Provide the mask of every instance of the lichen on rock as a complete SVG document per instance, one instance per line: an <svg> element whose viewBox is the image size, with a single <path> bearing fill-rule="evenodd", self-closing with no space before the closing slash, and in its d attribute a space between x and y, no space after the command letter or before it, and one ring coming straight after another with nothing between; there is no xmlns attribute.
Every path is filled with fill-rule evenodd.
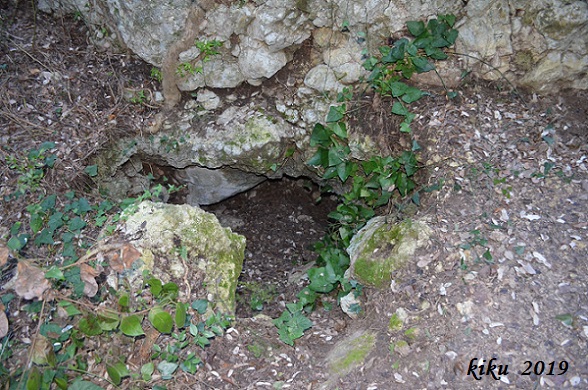
<svg viewBox="0 0 588 390"><path fill-rule="evenodd" d="M390 281L394 271L405 264L415 252L417 248L423 245L429 237L431 230L423 221L406 220L394 225L388 224L385 217L377 217L370 220L353 238L347 250L350 256L351 263L348 274L364 284L380 288L385 287Z"/></svg>
<svg viewBox="0 0 588 390"><path fill-rule="evenodd" d="M236 307L235 296L237 280L241 272L244 258L245 238L233 232L228 228L222 227L215 216L196 207L188 205L174 205L144 201L138 205L134 211L125 216L124 231L129 237L138 237L130 242L145 255L152 253L154 257L152 269L147 270L162 281L173 281L177 283L182 293L192 292L196 297L207 299L213 303L217 311L233 315ZM188 255L183 259L181 253Z"/></svg>

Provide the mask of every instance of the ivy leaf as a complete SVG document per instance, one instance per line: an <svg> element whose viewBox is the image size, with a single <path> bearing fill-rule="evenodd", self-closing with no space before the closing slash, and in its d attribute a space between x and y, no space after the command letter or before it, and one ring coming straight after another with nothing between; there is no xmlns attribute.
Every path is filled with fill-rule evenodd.
<svg viewBox="0 0 588 390"><path fill-rule="evenodd" d="M69 390L104 390L103 388L88 381L83 381L78 378L78 379L73 382L68 388L66 384L66 388Z"/></svg>
<svg viewBox="0 0 588 390"><path fill-rule="evenodd" d="M410 133L412 130L410 126L410 123L406 121L403 121L400 125L400 131L404 133Z"/></svg>
<svg viewBox="0 0 588 390"><path fill-rule="evenodd" d="M208 301L203 299L199 299L201 300L196 300L192 302L191 307L195 310L200 314L204 314L206 312L208 305Z"/></svg>
<svg viewBox="0 0 588 390"><path fill-rule="evenodd" d="M318 145L325 145L329 143L330 139L330 135L322 124L318 123L314 127L311 135L310 142L310 146L314 147Z"/></svg>
<svg viewBox="0 0 588 390"><path fill-rule="evenodd" d="M171 379L173 374L176 370L178 368L178 364L165 361L163 361L159 363L157 367L162 376L162 379L167 380Z"/></svg>
<svg viewBox="0 0 588 390"><path fill-rule="evenodd" d="M560 321L566 326L571 327L573 324L573 317L571 314L567 313L566 314L558 315L555 318Z"/></svg>
<svg viewBox="0 0 588 390"><path fill-rule="evenodd" d="M172 332L173 326L173 320L171 315L160 307L157 306L152 308L149 312L148 316L149 320L156 330L157 329L160 333L168 334Z"/></svg>
<svg viewBox="0 0 588 390"><path fill-rule="evenodd" d="M178 329L179 328L184 328L184 327L186 320L186 305L180 302L177 302L176 306L175 319L175 323Z"/></svg>
<svg viewBox="0 0 588 390"><path fill-rule="evenodd" d="M86 222L79 217L75 217L75 218L69 221L68 226L69 230L73 232L78 232L86 226Z"/></svg>
<svg viewBox="0 0 588 390"><path fill-rule="evenodd" d="M435 66L429 62L426 58L422 57L418 56L420 57L416 57L412 58L413 65L415 66L417 72L419 73L423 73L428 72L435 69Z"/></svg>
<svg viewBox="0 0 588 390"><path fill-rule="evenodd" d="M423 91L418 88L409 86L406 91L404 95L400 98L406 103L411 103L416 101L420 99L423 95Z"/></svg>
<svg viewBox="0 0 588 390"><path fill-rule="evenodd" d="M424 22L420 21L407 21L406 24L408 29L411 34L412 35L416 37L420 36L425 30L425 26Z"/></svg>
<svg viewBox="0 0 588 390"><path fill-rule="evenodd" d="M404 95L407 91L409 87L408 85L402 82L391 82L389 86L393 97L398 97Z"/></svg>
<svg viewBox="0 0 588 390"><path fill-rule="evenodd" d="M63 273L58 267L54 266L52 266L45 274L45 278L49 279L64 280L65 278Z"/></svg>
<svg viewBox="0 0 588 390"><path fill-rule="evenodd" d="M133 337L140 336L145 334L141 326L142 319L136 315L129 315L131 316L124 317L121 321L120 328L123 333L128 336Z"/></svg>
<svg viewBox="0 0 588 390"><path fill-rule="evenodd" d="M348 136L346 126L344 122L337 122L329 126L333 133L342 139L347 139Z"/></svg>
<svg viewBox="0 0 588 390"><path fill-rule="evenodd" d="M307 161L307 165L315 167L320 166L326 168L328 165L328 150L323 148L319 148L313 157Z"/></svg>
<svg viewBox="0 0 588 390"><path fill-rule="evenodd" d="M453 45L455 42L458 36L458 30L453 29L448 32L448 33L445 37L445 38L449 44L448 46Z"/></svg>
<svg viewBox="0 0 588 390"><path fill-rule="evenodd" d="M18 238L13 236L8 240L7 244L8 248L16 252L17 252L21 249L26 245L26 240L21 240Z"/></svg>
<svg viewBox="0 0 588 390"><path fill-rule="evenodd" d="M345 104L340 106L330 106L328 114L326 120L326 122L330 123L333 122L337 122L344 118L345 112L346 112L346 108Z"/></svg>
<svg viewBox="0 0 588 390"><path fill-rule="evenodd" d="M50 229L52 233L53 232L64 225L63 219L64 215L62 212L57 211L51 215L47 225L49 230Z"/></svg>
<svg viewBox="0 0 588 390"><path fill-rule="evenodd" d="M104 332L101 327L97 316L93 314L88 314L80 320L78 325L79 329L83 333L88 336L94 336L99 335Z"/></svg>
<svg viewBox="0 0 588 390"><path fill-rule="evenodd" d="M140 370L142 379L147 382L151 380L155 367L153 362L150 362L143 365L142 366Z"/></svg>
<svg viewBox="0 0 588 390"><path fill-rule="evenodd" d="M47 228L44 228L35 238L34 242L36 246L44 245L42 244L50 245L54 244L53 235L53 231Z"/></svg>
<svg viewBox="0 0 588 390"><path fill-rule="evenodd" d="M395 102L393 105L391 112L394 114L404 116L406 116L409 112L406 107L399 102Z"/></svg>
<svg viewBox="0 0 588 390"><path fill-rule="evenodd" d="M328 166L331 167L336 166L343 162L342 153L341 149L337 148L332 148L328 150Z"/></svg>
<svg viewBox="0 0 588 390"><path fill-rule="evenodd" d="M97 171L97 165L90 165L92 166L87 166L83 171L91 177L93 177L97 176L98 172Z"/></svg>
<svg viewBox="0 0 588 390"><path fill-rule="evenodd" d="M109 376L114 384L118 386L121 382L123 378L130 375L129 371L125 364L121 362L115 363L117 364L107 366L107 371Z"/></svg>
<svg viewBox="0 0 588 390"><path fill-rule="evenodd" d="M30 224L29 224L31 229L34 234L38 233L41 229L43 225L43 218L40 214L36 213L32 214L31 215L30 220Z"/></svg>
<svg viewBox="0 0 588 390"><path fill-rule="evenodd" d="M45 212L51 209L53 209L55 208L56 200L56 195L54 194L45 198L41 203L41 209Z"/></svg>
<svg viewBox="0 0 588 390"><path fill-rule="evenodd" d="M440 15L439 18L440 19L445 21L449 26L449 27L453 27L455 23L456 19L456 16L453 14L449 14L445 15Z"/></svg>
<svg viewBox="0 0 588 390"><path fill-rule="evenodd" d="M319 268L313 268L309 269L307 273L311 282L309 288L317 292L327 293L333 290L334 286L325 267L321 267Z"/></svg>

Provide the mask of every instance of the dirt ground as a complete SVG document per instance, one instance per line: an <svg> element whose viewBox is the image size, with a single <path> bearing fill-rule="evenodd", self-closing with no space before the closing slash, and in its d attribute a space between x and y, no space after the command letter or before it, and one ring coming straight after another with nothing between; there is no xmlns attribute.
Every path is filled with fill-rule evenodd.
<svg viewBox="0 0 588 390"><path fill-rule="evenodd" d="M229 332L199 353L204 363L195 375L179 373L171 380L150 382L172 389L320 389L328 380L333 389L508 389L567 388L588 389L588 93L569 90L549 97L531 94L514 95L500 83L465 82L456 101L434 94L418 102L414 137L422 149L419 153L422 189L419 207L401 203L390 212L395 219L416 218L427 221L433 232L428 245L418 251L410 265L394 274L389 288L379 291L365 287L362 299L364 311L358 320L351 320L339 310L333 297L327 297L309 317L315 325L292 348L280 342L269 318L276 318L304 283L304 267L313 260L312 246L328 228L327 213L335 207L335 200L328 197L317 203L317 188L305 179L270 182L206 209L216 214L221 222L247 237L246 259L239 289L238 317ZM0 8L2 36L0 47L0 237L6 238L12 224L21 218L30 198L8 203L4 197L16 184L18 173L8 167L8 156L22 156L46 140L56 142L58 161L42 183L43 191L61 193L74 189L90 199L100 199L84 169L89 157L122 133L138 134L160 107L150 99L161 86L149 77L151 67L129 54L114 54L94 48L87 39L87 28L81 21L32 13L29 2L3 2ZM326 356L340 340L364 331L375 332L375 347L363 364L341 378L332 372ZM33 336L38 320L21 309L24 301L13 303L5 309L10 323L13 346L21 342L20 353L0 361L10 372L26 362L26 340ZM103 365L86 378L105 388L114 388L105 382ZM133 104L127 96L141 90L147 91L145 99ZM48 254L27 252L24 257L37 260ZM140 382L126 382L122 388L143 388ZM391 326L391 317L401 318L400 326ZM122 354L132 354L136 346L130 344ZM99 349L84 353L107 354Z"/></svg>

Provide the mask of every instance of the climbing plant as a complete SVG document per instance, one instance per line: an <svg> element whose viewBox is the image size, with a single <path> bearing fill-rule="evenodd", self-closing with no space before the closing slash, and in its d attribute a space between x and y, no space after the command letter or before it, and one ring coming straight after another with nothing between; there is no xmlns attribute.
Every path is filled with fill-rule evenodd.
<svg viewBox="0 0 588 390"><path fill-rule="evenodd" d="M352 238L376 213L376 209L389 204L396 194L404 199L410 195L413 202L418 204L419 200L414 174L419 170L415 153L419 148L417 143L413 142L412 150L403 151L399 156L373 156L367 160L361 160L352 156L347 125L351 115L346 106L353 97L353 92L348 88L338 94L337 104L330 107L325 122L315 124L309 143L316 151L307 164L320 170L323 179L327 182L335 180L346 190L341 194L339 206L328 215L333 222L327 235L314 246L317 256L317 266L308 270L309 284L298 294L299 302L288 306L288 310L273 323L278 327L281 340L290 345L312 324L306 321L302 311L309 311L314 307L319 295L339 289L339 297L354 291L358 295L362 287L344 276L350 262L347 250ZM427 22L419 21L407 21L407 29L412 38L401 38L389 46L380 46L378 56L369 56L363 65L370 73L366 80L376 94L393 99L391 114L403 116L399 129L403 133L411 133L411 124L416 116L407 106L425 96L425 92L406 82L416 73L436 71L434 61L448 58L444 50L454 44L459 32L453 28L455 21L455 15L441 15ZM357 305L353 310L361 311Z"/></svg>

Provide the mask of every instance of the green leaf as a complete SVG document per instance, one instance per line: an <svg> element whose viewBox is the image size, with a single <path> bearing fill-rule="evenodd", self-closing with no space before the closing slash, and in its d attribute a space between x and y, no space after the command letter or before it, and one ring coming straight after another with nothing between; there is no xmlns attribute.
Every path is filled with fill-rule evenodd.
<svg viewBox="0 0 588 390"><path fill-rule="evenodd" d="M49 228L44 228L35 238L34 242L36 246L44 245L42 244L50 245L54 244L53 235L53 230L47 229Z"/></svg>
<svg viewBox="0 0 588 390"><path fill-rule="evenodd" d="M200 314L204 314L207 310L208 305L208 301L203 299L199 299L201 300L196 300L192 302L191 307L195 310Z"/></svg>
<svg viewBox="0 0 588 390"><path fill-rule="evenodd" d="M122 378L126 377L130 375L129 371L124 363L120 362L115 364L107 366L107 371L109 376L114 384L118 386L122 383Z"/></svg>
<svg viewBox="0 0 588 390"><path fill-rule="evenodd" d="M448 27L453 27L455 23L456 19L456 16L453 14L449 14L445 15L439 15L439 19L446 21L446 23L450 26Z"/></svg>
<svg viewBox="0 0 588 390"><path fill-rule="evenodd" d="M128 308L130 305L130 298L129 294L125 292L119 297L118 304L123 308Z"/></svg>
<svg viewBox="0 0 588 390"><path fill-rule="evenodd" d="M32 366L34 367L29 371L29 374L26 383L26 390L37 390L41 388L41 374L39 370L36 366Z"/></svg>
<svg viewBox="0 0 588 390"><path fill-rule="evenodd" d="M336 166L343 162L343 153L341 149L339 148L332 148L328 150L328 166L331 167Z"/></svg>
<svg viewBox="0 0 588 390"><path fill-rule="evenodd" d="M53 232L64 225L63 219L64 215L62 212L56 211L50 217L47 225L49 230L50 228L51 232Z"/></svg>
<svg viewBox="0 0 588 390"><path fill-rule="evenodd" d="M10 238L7 243L8 248L16 252L17 252L25 246L26 242L27 241L23 242L18 238L13 236L13 237Z"/></svg>
<svg viewBox="0 0 588 390"><path fill-rule="evenodd" d="M418 73L423 73L428 72L435 69L435 66L429 62L426 58L422 57L415 57L411 59L415 68Z"/></svg>
<svg viewBox="0 0 588 390"><path fill-rule="evenodd" d="M137 315L131 315L124 317L121 321L120 328L123 333L128 336L133 337L140 336L145 334L141 326L142 319Z"/></svg>
<svg viewBox="0 0 588 390"><path fill-rule="evenodd" d="M555 318L560 321L566 326L571 327L573 324L573 317L571 314L567 313L566 314L558 315Z"/></svg>
<svg viewBox="0 0 588 390"><path fill-rule="evenodd" d="M409 133L412 131L410 125L410 123L406 121L403 121L400 125L400 131L404 133Z"/></svg>
<svg viewBox="0 0 588 390"><path fill-rule="evenodd" d="M319 123L314 126L311 136L310 141L310 146L314 147L320 145L327 146L330 142L330 135L326 127Z"/></svg>
<svg viewBox="0 0 588 390"><path fill-rule="evenodd" d="M156 278L151 278L147 280L145 284L150 286L150 290L152 295L155 297L159 297L163 289L162 281Z"/></svg>
<svg viewBox="0 0 588 390"><path fill-rule="evenodd" d="M79 217L75 217L74 219L70 220L68 224L68 228L73 232L78 232L86 226L86 222Z"/></svg>
<svg viewBox="0 0 588 390"><path fill-rule="evenodd" d="M449 44L448 46L450 46L454 44L458 36L458 30L453 29L448 32L448 33L445 37L445 38Z"/></svg>
<svg viewBox="0 0 588 390"><path fill-rule="evenodd" d="M175 319L175 323L177 328L184 328L186 320L186 306L184 303L178 302L176 304Z"/></svg>
<svg viewBox="0 0 588 390"><path fill-rule="evenodd" d="M91 206L86 198L80 198L78 201L73 204L72 205L75 214L78 215L84 215L90 211L92 210L92 206Z"/></svg>
<svg viewBox="0 0 588 390"><path fill-rule="evenodd" d="M342 106L330 106L329 111L327 115L326 122L330 123L335 122L337 122L344 118L346 110L346 106L344 105L340 105Z"/></svg>
<svg viewBox="0 0 588 390"><path fill-rule="evenodd" d="M90 165L92 166L87 166L83 171L91 177L93 177L97 176L98 172L97 171L97 165Z"/></svg>
<svg viewBox="0 0 588 390"><path fill-rule="evenodd" d="M45 198L41 203L41 209L45 212L52 210L55 208L56 200L56 195L54 194Z"/></svg>
<svg viewBox="0 0 588 390"><path fill-rule="evenodd" d="M406 107L399 102L395 102L393 105L391 112L394 114L398 115L405 116L407 115L409 111L406 108Z"/></svg>
<svg viewBox="0 0 588 390"><path fill-rule="evenodd" d="M420 21L407 21L406 24L408 29L411 34L412 35L416 37L420 36L425 30L425 26L424 22Z"/></svg>
<svg viewBox="0 0 588 390"><path fill-rule="evenodd" d="M346 127L346 124L343 122L338 122L331 124L329 127L333 133L342 139L347 139L348 135Z"/></svg>
<svg viewBox="0 0 588 390"><path fill-rule="evenodd" d="M306 164L310 166L317 167L319 166L324 168L328 167L328 150L323 148L319 148L315 154L311 159L306 162Z"/></svg>
<svg viewBox="0 0 588 390"><path fill-rule="evenodd" d="M158 364L157 368L161 374L163 380L168 380L172 379L172 376L178 367L178 364L165 361L163 361Z"/></svg>
<svg viewBox="0 0 588 390"><path fill-rule="evenodd" d="M64 309L66 311L67 315L71 317L82 314L83 313L79 310L78 310L76 306L70 302L66 301L59 301L58 305Z"/></svg>
<svg viewBox="0 0 588 390"><path fill-rule="evenodd" d="M102 309L98 314L99 324L102 330L107 331L111 331L117 329L119 325L120 319L118 313L112 310L106 309Z"/></svg>
<svg viewBox="0 0 588 390"><path fill-rule="evenodd" d="M149 320L156 330L157 329L160 333L167 334L171 333L173 326L173 320L171 315L160 307L157 306L152 308L149 312L148 316Z"/></svg>
<svg viewBox="0 0 588 390"><path fill-rule="evenodd" d="M52 266L45 274L45 278L50 279L65 280L64 274L63 273L58 267L54 266Z"/></svg>
<svg viewBox="0 0 588 390"><path fill-rule="evenodd" d="M391 82L389 86L393 97L398 97L404 94L405 94L409 87L408 85L402 82Z"/></svg>
<svg viewBox="0 0 588 390"><path fill-rule="evenodd" d="M406 103L411 103L416 101L420 99L423 95L423 91L418 88L410 86L406 91L404 95L400 98Z"/></svg>
<svg viewBox="0 0 588 390"><path fill-rule="evenodd" d="M103 390L105 389L101 387L92 383L92 382L80 380L78 377L69 387L65 387L69 390Z"/></svg>
<svg viewBox="0 0 588 390"><path fill-rule="evenodd" d="M88 314L80 320L78 324L79 330L88 336L94 336L104 333L101 327L97 316L93 314Z"/></svg>
<svg viewBox="0 0 588 390"><path fill-rule="evenodd" d="M173 282L168 282L162 286L162 294L169 297L172 299L178 298L177 297L179 293L179 288L177 284Z"/></svg>
<svg viewBox="0 0 588 390"><path fill-rule="evenodd" d="M31 215L29 224L31 229L34 234L38 233L41 229L43 225L43 218L41 214L35 213Z"/></svg>
<svg viewBox="0 0 588 390"><path fill-rule="evenodd" d="M314 291L323 293L327 293L333 290L334 286L330 277L330 276L325 267L318 268L312 268L307 271L308 276L310 281L309 288Z"/></svg>
<svg viewBox="0 0 588 390"><path fill-rule="evenodd" d="M142 379L147 382L150 381L154 372L155 367L153 362L150 362L143 365L142 366L140 370Z"/></svg>

